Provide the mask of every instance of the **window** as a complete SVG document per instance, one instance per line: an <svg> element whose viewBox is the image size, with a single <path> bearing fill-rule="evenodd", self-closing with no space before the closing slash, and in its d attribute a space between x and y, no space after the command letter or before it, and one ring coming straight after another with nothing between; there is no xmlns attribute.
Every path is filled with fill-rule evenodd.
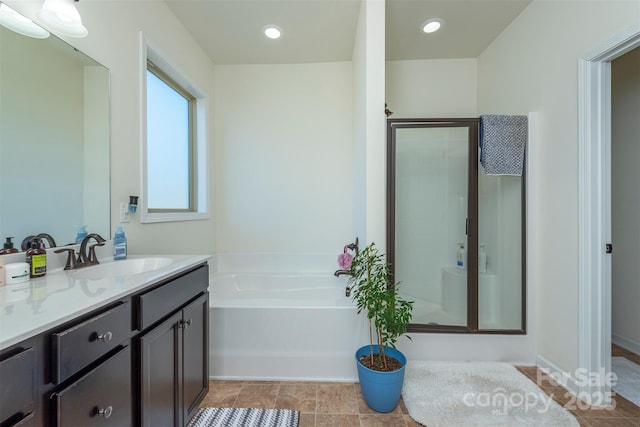
<svg viewBox="0 0 640 427"><path fill-rule="evenodd" d="M147 44L143 36L143 45L145 60L143 83L145 89L142 108L145 113L143 119L144 124L142 157L143 183L142 197L140 204L142 208L141 222L157 222L202 219L208 218L206 190L207 184L206 139L206 100L188 80Z"/></svg>
<svg viewBox="0 0 640 427"><path fill-rule="evenodd" d="M194 177L195 168L193 162L193 130L195 126L194 108L196 101L192 95L176 83L150 61L148 60L147 79L147 207L149 212L194 212Z"/></svg>

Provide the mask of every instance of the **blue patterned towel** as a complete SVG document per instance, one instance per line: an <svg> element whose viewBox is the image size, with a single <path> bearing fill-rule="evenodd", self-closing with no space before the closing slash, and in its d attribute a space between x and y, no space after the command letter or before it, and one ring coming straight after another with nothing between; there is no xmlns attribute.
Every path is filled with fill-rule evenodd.
<svg viewBox="0 0 640 427"><path fill-rule="evenodd" d="M480 120L480 161L487 175L509 175L522 176L523 170L525 149L527 141L528 128L527 123L527 116L505 115L481 115Z"/></svg>

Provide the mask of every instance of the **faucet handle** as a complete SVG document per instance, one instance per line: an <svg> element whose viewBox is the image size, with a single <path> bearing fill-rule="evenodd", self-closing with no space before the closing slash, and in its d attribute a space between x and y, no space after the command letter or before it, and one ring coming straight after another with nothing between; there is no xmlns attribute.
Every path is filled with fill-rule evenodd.
<svg viewBox="0 0 640 427"><path fill-rule="evenodd" d="M64 270L71 270L76 268L76 256L75 252L73 248L66 248L62 249L59 249L54 251L54 253L59 253L68 252L67 257L66 264Z"/></svg>
<svg viewBox="0 0 640 427"><path fill-rule="evenodd" d="M99 243L94 244L89 247L89 259L88 261L92 264L98 264L99 262L97 258L97 256L95 252L95 248L98 246L104 246L105 242L104 241Z"/></svg>

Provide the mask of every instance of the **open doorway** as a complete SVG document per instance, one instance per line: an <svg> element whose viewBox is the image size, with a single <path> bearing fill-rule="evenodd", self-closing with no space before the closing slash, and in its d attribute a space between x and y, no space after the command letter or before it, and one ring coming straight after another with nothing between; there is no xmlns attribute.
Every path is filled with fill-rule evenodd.
<svg viewBox="0 0 640 427"><path fill-rule="evenodd" d="M611 322L612 352L612 371L618 376L614 388L618 394L640 406L640 312L637 305L640 300L640 255L640 223L637 219L640 215L640 169L638 165L640 161L640 72L640 46L611 61L611 225L613 249L612 258L611 292L612 314Z"/></svg>
<svg viewBox="0 0 640 427"><path fill-rule="evenodd" d="M612 316L612 257L609 249L612 241L611 212L611 62L640 46L640 25L635 25L584 55L579 61L579 238L579 367L591 373L611 372ZM584 382L579 385L581 398L597 405L610 403L612 382L605 380Z"/></svg>

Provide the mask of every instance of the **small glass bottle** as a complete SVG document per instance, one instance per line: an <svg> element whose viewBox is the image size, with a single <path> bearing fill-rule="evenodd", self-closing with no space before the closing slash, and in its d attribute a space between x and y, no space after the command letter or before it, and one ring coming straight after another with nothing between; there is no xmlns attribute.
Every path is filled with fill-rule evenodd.
<svg viewBox="0 0 640 427"><path fill-rule="evenodd" d="M41 243L39 239L33 239L31 243L31 247L26 253L26 261L29 265L30 277L32 278L45 276L46 272L47 263L46 256L46 250L41 247Z"/></svg>
<svg viewBox="0 0 640 427"><path fill-rule="evenodd" d="M6 241L3 246L3 248L0 252L0 255L16 253L18 253L17 247L16 249L12 241L13 237L6 237Z"/></svg>
<svg viewBox="0 0 640 427"><path fill-rule="evenodd" d="M456 266L457 268L462 270L466 269L466 254L465 247L464 243L459 243L456 258Z"/></svg>

